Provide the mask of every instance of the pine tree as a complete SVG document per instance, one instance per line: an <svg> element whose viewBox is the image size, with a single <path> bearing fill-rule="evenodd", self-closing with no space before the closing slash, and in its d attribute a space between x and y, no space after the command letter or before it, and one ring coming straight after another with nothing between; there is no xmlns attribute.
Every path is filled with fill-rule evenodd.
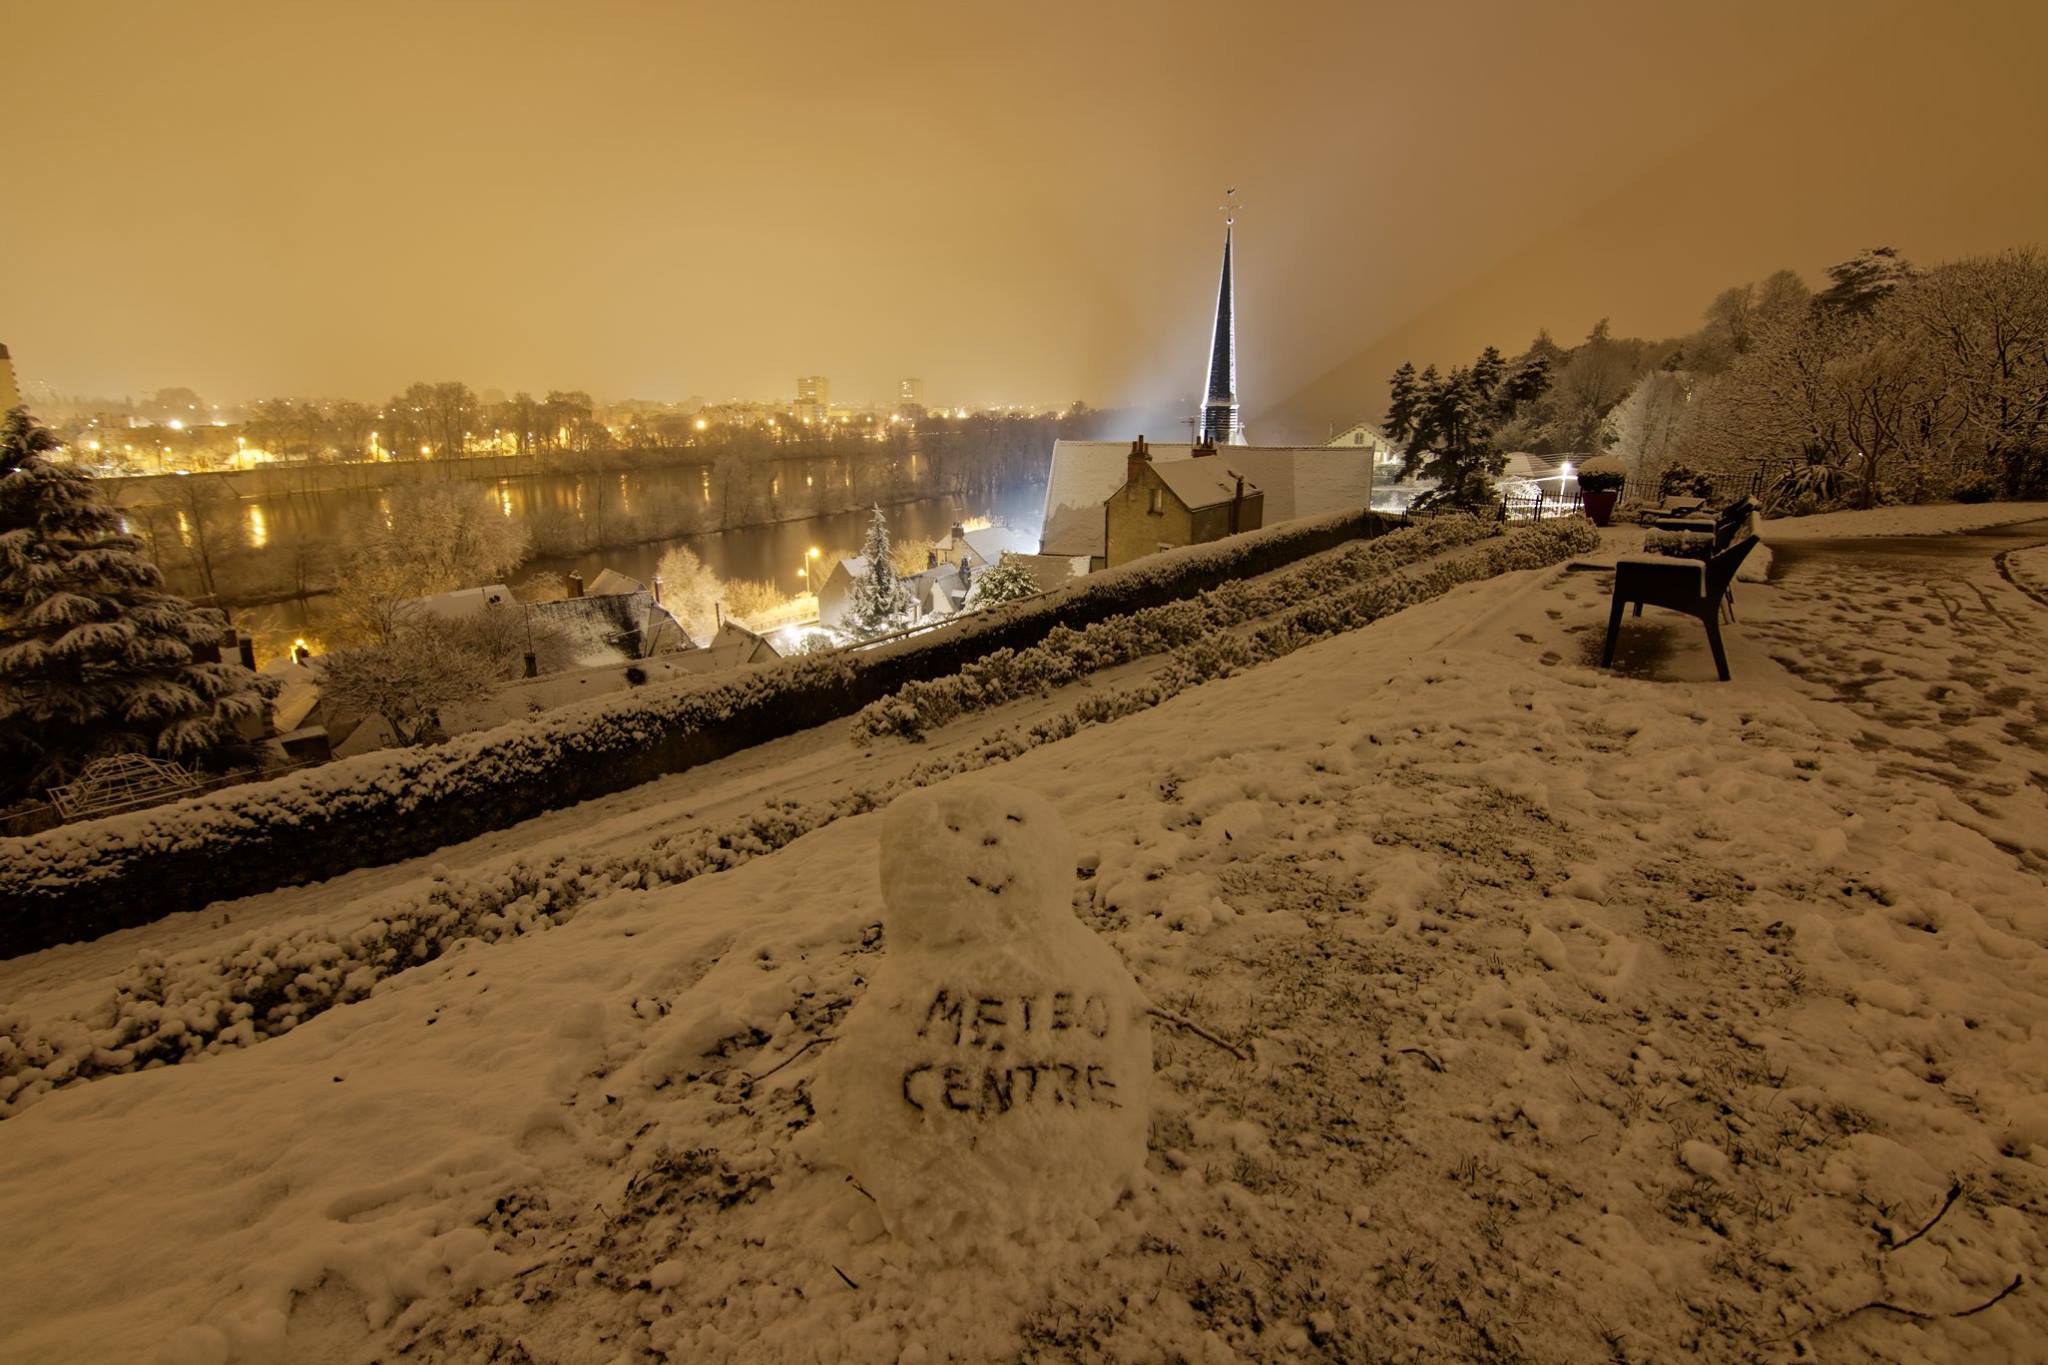
<svg viewBox="0 0 2048 1365"><path fill-rule="evenodd" d="M857 634L864 636L879 634L892 627L910 609L909 595L898 580L893 566L886 518L878 505L873 508L871 521L862 550L863 572L853 585L848 623Z"/></svg>
<svg viewBox="0 0 2048 1365"><path fill-rule="evenodd" d="M118 514L97 495L89 475L50 462L50 435L17 407L0 427L0 673L0 800L38 792L70 778L92 758L127 751L202 764L229 761L248 752L236 723L262 715L270 685L236 663L200 662L195 652L218 649L223 618L163 591L161 574L120 527Z"/></svg>
<svg viewBox="0 0 2048 1365"><path fill-rule="evenodd" d="M1541 355L1533 356L1511 371L1498 349L1488 346L1472 367L1456 368L1441 376L1433 365L1417 376L1407 363L1397 370L1389 387L1395 399L1389 413L1389 436L1403 451L1402 478L1420 476L1434 481L1438 486L1415 502L1418 509L1441 505L1479 507L1494 501L1494 487L1505 460L1494 440L1496 428L1512 420L1523 405L1536 399L1549 387L1549 370Z"/></svg>

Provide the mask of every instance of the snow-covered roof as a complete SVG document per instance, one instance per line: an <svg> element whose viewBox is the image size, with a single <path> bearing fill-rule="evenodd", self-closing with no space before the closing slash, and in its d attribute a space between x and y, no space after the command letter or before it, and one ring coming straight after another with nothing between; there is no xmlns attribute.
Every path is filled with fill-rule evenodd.
<svg viewBox="0 0 2048 1365"><path fill-rule="evenodd" d="M305 665L297 664L288 657L273 661L260 671L265 675L276 678L280 683L280 690L272 701L273 726L280 732L295 731L306 724L306 719L320 700L319 676L315 670Z"/></svg>
<svg viewBox="0 0 2048 1365"><path fill-rule="evenodd" d="M645 590L647 585L629 576L607 567L599 572L585 587L584 596L602 596L623 595Z"/></svg>
<svg viewBox="0 0 2048 1365"><path fill-rule="evenodd" d="M490 607L508 605L516 600L510 588L502 584L486 584L413 599L407 604L408 608L428 614L442 620L464 620L479 614Z"/></svg>
<svg viewBox="0 0 2048 1365"><path fill-rule="evenodd" d="M1007 527L993 526L965 532L961 538L974 555L989 564L996 564L1004 552L1017 553L1029 552L1036 549L1035 537L1026 532Z"/></svg>
<svg viewBox="0 0 2048 1365"><path fill-rule="evenodd" d="M1256 484L1264 496L1263 524L1267 526L1368 505L1373 476L1370 447L1228 446L1212 457ZM1056 441L1046 494L1041 553L1063 555L1102 555L1104 524L1102 505L1126 480L1130 441ZM1152 443L1148 446L1156 466L1190 460L1194 447L1186 443Z"/></svg>
<svg viewBox="0 0 2048 1365"><path fill-rule="evenodd" d="M1238 493L1237 478L1241 471L1232 468L1230 458L1220 454L1179 461L1153 462L1153 471L1184 505L1193 510L1230 502ZM1241 490L1247 498L1262 491L1247 477Z"/></svg>
<svg viewBox="0 0 2048 1365"><path fill-rule="evenodd" d="M1356 447L1362 443L1356 438L1362 435L1367 439L1361 444L1368 445L1377 444L1389 446L1393 444L1383 431L1371 422L1362 421L1353 424L1337 434L1326 444L1330 447Z"/></svg>

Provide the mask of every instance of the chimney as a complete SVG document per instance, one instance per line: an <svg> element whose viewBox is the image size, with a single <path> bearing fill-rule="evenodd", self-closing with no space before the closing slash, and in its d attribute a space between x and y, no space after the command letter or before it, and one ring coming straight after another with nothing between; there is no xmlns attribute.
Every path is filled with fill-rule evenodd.
<svg viewBox="0 0 2048 1365"><path fill-rule="evenodd" d="M935 569L938 565L938 555L935 548L930 548L928 552L927 570Z"/></svg>
<svg viewBox="0 0 2048 1365"><path fill-rule="evenodd" d="M584 582L580 572L571 571L566 577L567 595L571 598L579 598L583 596L584 588Z"/></svg>
<svg viewBox="0 0 2048 1365"><path fill-rule="evenodd" d="M1127 483L1137 481L1141 465L1150 465L1151 457L1146 439L1141 433L1133 443L1127 457Z"/></svg>
<svg viewBox="0 0 2048 1365"><path fill-rule="evenodd" d="M256 669L253 638L245 635L238 639L238 649L240 660L243 666L253 672Z"/></svg>
<svg viewBox="0 0 2048 1365"><path fill-rule="evenodd" d="M957 546L964 538L965 533L963 524L959 523L955 523L950 527L951 539Z"/></svg>
<svg viewBox="0 0 2048 1365"><path fill-rule="evenodd" d="M1201 441L1194 445L1191 451L1191 458L1199 458L1216 454L1217 448L1213 438L1205 436Z"/></svg>
<svg viewBox="0 0 2048 1365"><path fill-rule="evenodd" d="M529 650L524 653L524 677L533 678L538 676L536 652Z"/></svg>
<svg viewBox="0 0 2048 1365"><path fill-rule="evenodd" d="M662 602L662 593L663 585L661 577L657 574L653 576L651 589L654 602L658 604Z"/></svg>
<svg viewBox="0 0 2048 1365"><path fill-rule="evenodd" d="M1241 518L1241 509L1244 497L1244 479L1242 475L1235 475L1235 490L1229 514L1229 532L1234 535L1240 530ZM1210 449L1213 454L1213 444Z"/></svg>

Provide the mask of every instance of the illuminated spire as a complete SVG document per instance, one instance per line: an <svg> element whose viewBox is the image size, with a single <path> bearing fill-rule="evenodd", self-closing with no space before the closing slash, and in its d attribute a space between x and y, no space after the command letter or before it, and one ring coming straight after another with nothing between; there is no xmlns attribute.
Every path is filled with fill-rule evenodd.
<svg viewBox="0 0 2048 1365"><path fill-rule="evenodd" d="M1202 442L1218 444L1243 444L1237 390L1232 253L1236 205L1234 188L1228 188L1223 209L1226 221L1226 234L1216 314L1213 326L1201 426Z"/></svg>

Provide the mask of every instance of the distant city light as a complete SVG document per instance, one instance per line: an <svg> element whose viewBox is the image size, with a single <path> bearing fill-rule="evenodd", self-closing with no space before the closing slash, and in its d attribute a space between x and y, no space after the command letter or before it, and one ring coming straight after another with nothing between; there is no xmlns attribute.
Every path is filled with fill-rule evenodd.
<svg viewBox="0 0 2048 1365"><path fill-rule="evenodd" d="M184 422L180 419L174 418L169 420L167 424L171 430L182 431L184 428Z"/></svg>

